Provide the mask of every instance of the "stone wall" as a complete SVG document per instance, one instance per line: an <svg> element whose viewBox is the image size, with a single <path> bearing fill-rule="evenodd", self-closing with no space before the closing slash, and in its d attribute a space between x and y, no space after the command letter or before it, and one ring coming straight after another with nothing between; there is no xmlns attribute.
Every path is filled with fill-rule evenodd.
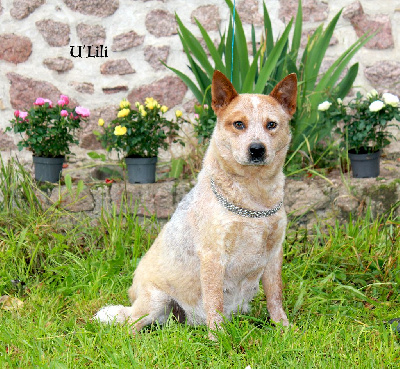
<svg viewBox="0 0 400 369"><path fill-rule="evenodd" d="M170 107L180 108L190 113L194 102L193 96L176 76L162 65L159 60L166 61L168 65L181 70L187 70L186 61L177 32L174 14L177 13L182 20L196 35L200 35L194 21L196 16L215 40L219 39L219 29L224 30L230 15L224 0L199 0L195 1L173 0L0 0L0 151L4 157L16 152L17 137L3 132L13 114L14 109L26 109L39 96L57 101L59 94L66 94L77 104L90 108L92 115L80 134L80 147L73 149L79 156L84 156L85 151L100 148L91 131L96 128L98 118L110 119L114 117L116 104L125 96L132 102L153 96ZM333 41L327 53L329 58L336 58L362 34L369 29L379 30L378 34L355 56L354 61L360 61L360 72L356 83L367 90L373 88L400 94L400 3L396 0L380 1L378 10L376 2L368 0L355 1L347 0L303 0L303 10L305 23L304 38L322 22L327 22L344 6L344 11L335 31ZM285 24L296 12L297 0L267 0L266 4L272 18L275 35L281 33ZM260 38L262 26L262 0L237 0L237 9L249 35L252 22L256 27L256 36ZM22 152L17 155L24 161L30 158L30 152Z"/></svg>

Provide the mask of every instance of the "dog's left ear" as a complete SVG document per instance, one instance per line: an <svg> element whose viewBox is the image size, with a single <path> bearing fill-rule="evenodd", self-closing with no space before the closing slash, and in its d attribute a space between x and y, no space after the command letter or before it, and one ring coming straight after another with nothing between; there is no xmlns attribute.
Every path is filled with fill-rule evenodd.
<svg viewBox="0 0 400 369"><path fill-rule="evenodd" d="M212 108L217 115L220 110L229 105L229 104L238 94L232 84L222 72L215 70L213 75L211 91L212 93Z"/></svg>
<svg viewBox="0 0 400 369"><path fill-rule="evenodd" d="M292 73L284 78L282 81L277 84L269 96L270 96L277 100L282 106L286 112L292 116L296 112L297 89L297 77L295 73Z"/></svg>

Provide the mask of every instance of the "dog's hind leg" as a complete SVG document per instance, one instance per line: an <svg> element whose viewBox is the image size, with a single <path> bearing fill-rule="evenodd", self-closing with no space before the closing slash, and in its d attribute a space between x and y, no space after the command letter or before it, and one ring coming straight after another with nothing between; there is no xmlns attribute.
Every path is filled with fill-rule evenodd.
<svg viewBox="0 0 400 369"><path fill-rule="evenodd" d="M171 313L173 306L173 299L165 293L155 288L149 289L142 289L140 293L133 302L132 306L126 307L121 305L113 306L107 306L102 309L93 317L101 322L108 323L124 323L126 322L132 326L134 333L138 331L145 326L157 321L161 324L165 322Z"/></svg>
<svg viewBox="0 0 400 369"><path fill-rule="evenodd" d="M142 290L133 303L131 307L126 310L128 314L127 318L127 322L132 325L134 332L139 330L145 326L157 321L160 324L164 323L168 318L173 308L173 301L169 295L162 291L154 288L147 290Z"/></svg>

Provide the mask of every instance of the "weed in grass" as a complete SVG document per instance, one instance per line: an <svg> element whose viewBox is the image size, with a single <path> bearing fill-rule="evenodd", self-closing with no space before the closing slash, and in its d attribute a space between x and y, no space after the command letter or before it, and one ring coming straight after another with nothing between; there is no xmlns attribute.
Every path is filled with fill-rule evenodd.
<svg viewBox="0 0 400 369"><path fill-rule="evenodd" d="M8 181L2 182L0 191L11 205L1 205L0 214L0 294L19 298L24 305L10 310L0 309L0 367L9 368L53 367L58 368L158 367L197 368L281 368L376 368L397 368L400 363L400 335L393 320L400 317L400 268L399 264L400 220L392 215L371 220L371 215L332 226L317 224L311 232L289 226L285 249L283 272L285 304L292 326L286 329L269 323L264 294L260 291L252 303L252 310L246 315L239 315L224 323L224 329L216 332L216 343L208 340L208 331L204 326L194 327L178 323L172 317L161 327L156 324L132 336L128 326L100 324L90 319L99 308L108 304L128 304L126 291L131 283L133 270L158 233L159 227L155 219L139 219L129 204L103 212L97 223L85 218L71 220L71 215L60 208L41 209L35 198L35 188L27 176L21 183L23 196L13 181L24 176L22 167L7 168Z"/></svg>

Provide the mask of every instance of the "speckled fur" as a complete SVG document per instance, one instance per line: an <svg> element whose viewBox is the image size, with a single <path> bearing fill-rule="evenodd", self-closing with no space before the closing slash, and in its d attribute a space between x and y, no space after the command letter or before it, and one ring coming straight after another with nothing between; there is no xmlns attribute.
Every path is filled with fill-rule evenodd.
<svg viewBox="0 0 400 369"><path fill-rule="evenodd" d="M183 310L188 324L206 324L213 329L221 323L223 315L228 317L239 311L246 312L249 307L249 303L258 291L260 279L267 298L267 306L272 320L287 325L288 321L282 306L282 284L281 277L282 255L282 243L285 237L286 215L283 207L275 214L266 218L247 218L235 214L222 207L211 190L210 181L212 177L221 193L234 204L252 210L265 210L273 207L284 198L284 177L282 169L290 140L289 121L295 110L297 88L295 75L290 75L278 84L269 96L249 94L238 95L231 84L222 73L216 71L212 80L213 108L217 115L218 121L203 163L203 168L198 177L198 183L182 201L171 219L165 226L150 249L142 259L134 273L133 282L129 290L132 307L105 307L95 317L102 321L128 321L137 330L156 320L162 323L172 311ZM264 144L266 152L262 162L255 164L249 159L249 145L255 142ZM265 129L268 121L274 121L279 125L273 130ZM241 120L246 128L238 131L232 124Z"/></svg>

